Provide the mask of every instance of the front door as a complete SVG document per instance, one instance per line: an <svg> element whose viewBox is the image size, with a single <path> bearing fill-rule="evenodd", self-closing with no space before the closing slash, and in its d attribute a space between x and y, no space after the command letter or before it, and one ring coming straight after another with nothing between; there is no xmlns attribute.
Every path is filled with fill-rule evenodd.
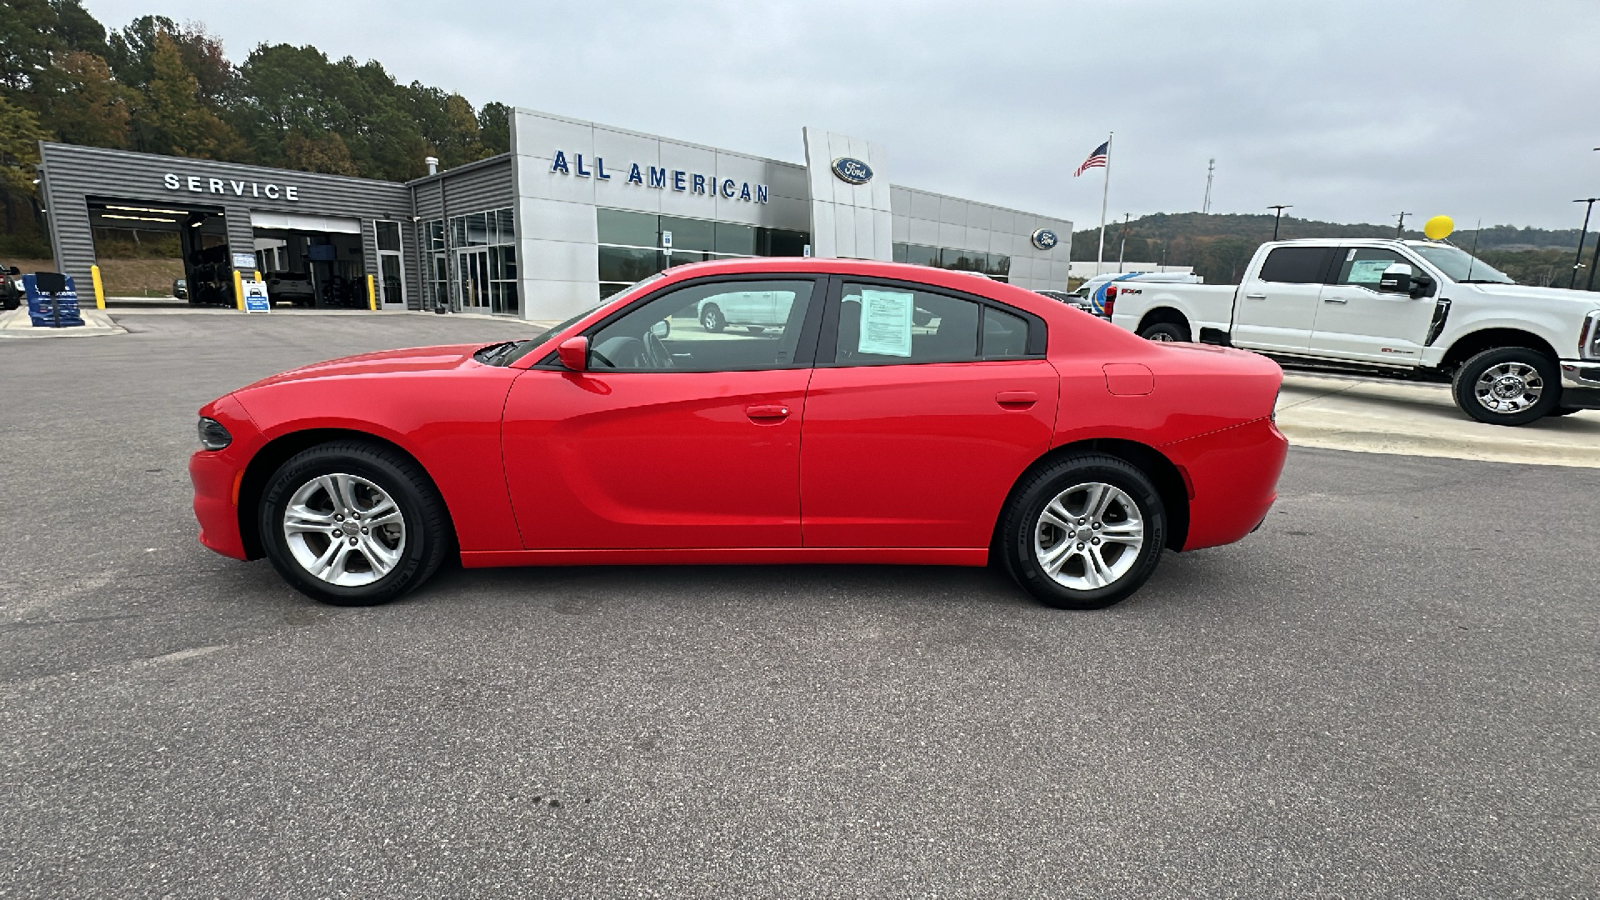
<svg viewBox="0 0 1600 900"><path fill-rule="evenodd" d="M1027 348L1044 346L1041 334L1030 344L1030 329L1043 329L1043 323L972 298L892 283L845 282L822 339L807 399L801 466L804 546L809 547L987 548L1000 507L1017 477L1050 446L1058 400L1059 376L1042 353L1030 354Z"/></svg>
<svg viewBox="0 0 1600 900"><path fill-rule="evenodd" d="M396 222L379 220L374 223L378 269L377 285L379 302L384 309L404 310L406 304L401 245L401 225Z"/></svg>
<svg viewBox="0 0 1600 900"><path fill-rule="evenodd" d="M488 252L487 247L458 251L458 296L460 300L462 312L490 313L490 282Z"/></svg>
<svg viewBox="0 0 1600 900"><path fill-rule="evenodd" d="M1232 340L1238 346L1261 350L1300 353L1307 351L1323 285L1334 253L1333 248L1283 246L1272 249L1258 271L1248 275L1238 289L1235 300Z"/></svg>
<svg viewBox="0 0 1600 900"><path fill-rule="evenodd" d="M502 423L507 479L523 540L527 549L658 549L791 548L800 546L800 439L811 350L817 323L806 326L816 279L778 276L759 279L717 279L676 286L644 299L619 318L591 330L589 371L580 374L543 362L514 381ZM768 329L707 331L698 320L702 303L737 304L751 291L779 291L789 296L793 310L786 322Z"/></svg>
<svg viewBox="0 0 1600 900"><path fill-rule="evenodd" d="M1425 296L1380 292L1376 289L1385 269L1398 263L1411 266L1415 274L1424 272L1418 263L1393 250L1378 248L1347 248L1340 251L1340 267L1330 284L1323 288L1310 348L1313 353L1385 363L1417 364L1434 314L1436 287Z"/></svg>

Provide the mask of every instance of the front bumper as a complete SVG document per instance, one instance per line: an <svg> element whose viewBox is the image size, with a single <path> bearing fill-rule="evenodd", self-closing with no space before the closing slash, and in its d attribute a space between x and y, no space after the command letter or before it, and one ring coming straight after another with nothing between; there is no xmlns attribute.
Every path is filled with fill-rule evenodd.
<svg viewBox="0 0 1600 900"><path fill-rule="evenodd" d="M1561 361L1560 365L1562 390L1560 405L1565 408L1592 409L1600 409L1600 362Z"/></svg>

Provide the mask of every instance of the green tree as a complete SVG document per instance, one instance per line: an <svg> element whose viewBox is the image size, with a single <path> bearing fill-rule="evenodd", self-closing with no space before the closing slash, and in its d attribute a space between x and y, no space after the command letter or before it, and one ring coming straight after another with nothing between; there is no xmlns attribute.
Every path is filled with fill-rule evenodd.
<svg viewBox="0 0 1600 900"><path fill-rule="evenodd" d="M284 165L302 171L352 176L360 174L344 141L335 133L326 133L313 137L296 128L288 134L284 141Z"/></svg>
<svg viewBox="0 0 1600 900"><path fill-rule="evenodd" d="M47 137L36 115L30 110L0 97L0 196L3 200L5 226L7 235L17 234L19 224L18 207L36 210L36 194L33 183L39 159L39 142Z"/></svg>
<svg viewBox="0 0 1600 900"><path fill-rule="evenodd" d="M56 139L70 143L113 148L127 147L131 118L131 105L138 94L114 81L106 61L97 56L83 51L74 51L65 55L56 65L58 86L44 103L45 119L54 128Z"/></svg>
<svg viewBox="0 0 1600 900"><path fill-rule="evenodd" d="M156 33L151 59L152 76L146 96L135 117L142 148L153 152L212 159L239 159L246 156L246 148L235 130L201 102L197 80L185 64L176 42L164 33Z"/></svg>
<svg viewBox="0 0 1600 900"><path fill-rule="evenodd" d="M510 152L510 107L503 103L491 101L481 108L478 115L481 141L488 155Z"/></svg>

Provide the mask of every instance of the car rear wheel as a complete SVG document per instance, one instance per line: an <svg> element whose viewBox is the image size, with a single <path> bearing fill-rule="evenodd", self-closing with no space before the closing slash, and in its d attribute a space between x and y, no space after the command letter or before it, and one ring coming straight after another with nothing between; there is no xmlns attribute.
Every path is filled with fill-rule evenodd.
<svg viewBox="0 0 1600 900"><path fill-rule="evenodd" d="M334 605L373 605L392 601L423 583L440 566L450 542L445 506L428 477L416 463L393 449L356 441L319 445L290 458L269 480L260 510L259 526L265 552L275 569L296 589L317 600Z"/></svg>
<svg viewBox="0 0 1600 900"><path fill-rule="evenodd" d="M1140 469L1119 458L1094 453L1063 458L1032 474L1014 491L1002 522L1002 561L1013 578L1036 599L1050 606L1067 609L1094 609L1110 606L1132 595L1154 572L1166 540L1165 511L1156 488Z"/></svg>
<svg viewBox="0 0 1600 900"><path fill-rule="evenodd" d="M1149 325L1140 332L1140 336L1148 340L1159 342L1188 342L1190 338L1187 328L1178 324L1166 322Z"/></svg>
<svg viewBox="0 0 1600 900"><path fill-rule="evenodd" d="M1452 385L1454 398L1460 408L1472 418L1490 424L1513 426L1528 424L1558 409L1561 389L1558 370L1553 361L1542 353L1525 347L1500 347L1483 351L1470 358L1456 373Z"/></svg>
<svg viewBox="0 0 1600 900"><path fill-rule="evenodd" d="M708 332L719 333L725 329L727 323L725 318L718 307L714 305L707 305L701 312L700 321L703 329Z"/></svg>

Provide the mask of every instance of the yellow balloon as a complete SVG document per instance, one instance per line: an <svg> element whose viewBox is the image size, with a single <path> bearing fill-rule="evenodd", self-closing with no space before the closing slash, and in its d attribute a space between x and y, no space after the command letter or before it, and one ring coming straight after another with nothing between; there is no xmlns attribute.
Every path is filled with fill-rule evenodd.
<svg viewBox="0 0 1600 900"><path fill-rule="evenodd" d="M1432 240L1441 240L1448 236L1453 231L1454 225L1452 218L1445 215L1439 215L1429 219L1426 223L1423 230L1425 235Z"/></svg>

